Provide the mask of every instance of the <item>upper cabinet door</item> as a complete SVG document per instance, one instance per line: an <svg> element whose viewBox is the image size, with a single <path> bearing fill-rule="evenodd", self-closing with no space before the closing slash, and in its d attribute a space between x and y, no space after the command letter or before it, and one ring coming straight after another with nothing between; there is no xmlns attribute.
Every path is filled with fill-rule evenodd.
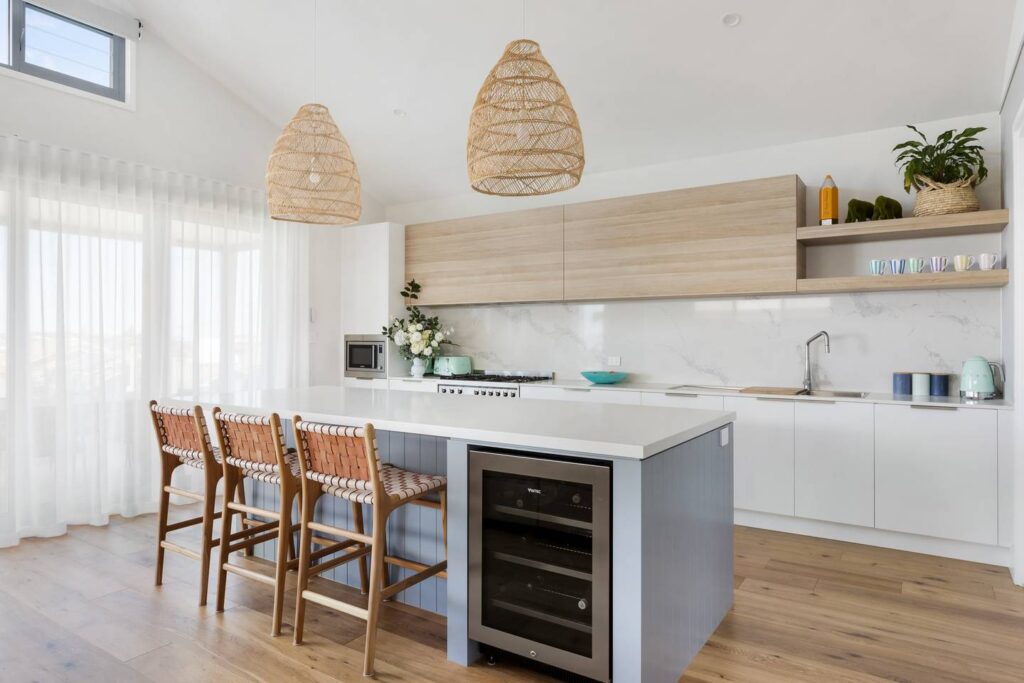
<svg viewBox="0 0 1024 683"><path fill-rule="evenodd" d="M406 279L416 279L422 286L419 303L425 305L557 301L563 299L563 208L558 206L510 213L411 225L406 228Z"/></svg>
<svg viewBox="0 0 1024 683"><path fill-rule="evenodd" d="M575 204L565 206L565 300L581 300L748 294L794 292L797 273L796 227L804 222L804 185L797 176L785 176Z"/></svg>

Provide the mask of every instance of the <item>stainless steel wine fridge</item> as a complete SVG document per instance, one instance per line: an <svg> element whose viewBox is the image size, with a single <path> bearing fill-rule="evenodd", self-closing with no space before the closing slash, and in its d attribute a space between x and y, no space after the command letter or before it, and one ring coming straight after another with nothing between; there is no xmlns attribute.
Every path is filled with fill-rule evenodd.
<svg viewBox="0 0 1024 683"><path fill-rule="evenodd" d="M605 682L610 678L610 466L493 451L471 450L469 497L469 635L472 640Z"/></svg>

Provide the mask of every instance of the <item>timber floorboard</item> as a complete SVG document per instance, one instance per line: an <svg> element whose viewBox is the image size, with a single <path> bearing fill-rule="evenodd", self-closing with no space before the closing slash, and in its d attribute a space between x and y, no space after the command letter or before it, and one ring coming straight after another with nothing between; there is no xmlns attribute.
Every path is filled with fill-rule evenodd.
<svg viewBox="0 0 1024 683"><path fill-rule="evenodd" d="M736 526L735 600L733 609L679 680L687 682L729 681L757 683L894 681L938 683L1024 681L1024 590L1013 585L1006 568ZM107 527L72 527L64 537L26 540L16 547L0 550L0 681L307 681L314 683L361 680L364 622L310 603L304 646L292 646L290 622L294 606L294 575L289 575L284 634L269 638L272 588L231 575L225 613L197 606L198 563L169 552L166 556L164 586L153 587L155 515L132 518L114 518ZM378 681L556 681L511 659L463 668L445 661L445 618L389 601L383 611L378 642ZM355 604L365 604L365 597L344 586L321 580L321 590ZM175 539L193 548L198 544L198 529L179 532ZM172 508L172 521L196 515L195 505ZM268 573L269 564L237 556L232 559Z"/></svg>

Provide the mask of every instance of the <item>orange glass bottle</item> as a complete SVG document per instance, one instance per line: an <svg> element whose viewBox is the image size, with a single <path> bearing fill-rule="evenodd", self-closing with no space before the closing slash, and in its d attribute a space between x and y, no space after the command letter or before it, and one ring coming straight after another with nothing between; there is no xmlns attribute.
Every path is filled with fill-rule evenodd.
<svg viewBox="0 0 1024 683"><path fill-rule="evenodd" d="M820 188L819 193L819 225L829 225L838 224L839 220L839 190L832 178L832 175L826 175L825 179Z"/></svg>

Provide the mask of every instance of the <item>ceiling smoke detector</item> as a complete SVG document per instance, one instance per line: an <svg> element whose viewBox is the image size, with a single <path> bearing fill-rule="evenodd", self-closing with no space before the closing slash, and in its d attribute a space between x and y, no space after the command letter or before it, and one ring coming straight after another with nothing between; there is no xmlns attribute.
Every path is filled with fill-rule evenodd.
<svg viewBox="0 0 1024 683"><path fill-rule="evenodd" d="M721 19L724 26L728 28L733 28L738 26L742 21L742 16L738 13L729 12L723 15Z"/></svg>

